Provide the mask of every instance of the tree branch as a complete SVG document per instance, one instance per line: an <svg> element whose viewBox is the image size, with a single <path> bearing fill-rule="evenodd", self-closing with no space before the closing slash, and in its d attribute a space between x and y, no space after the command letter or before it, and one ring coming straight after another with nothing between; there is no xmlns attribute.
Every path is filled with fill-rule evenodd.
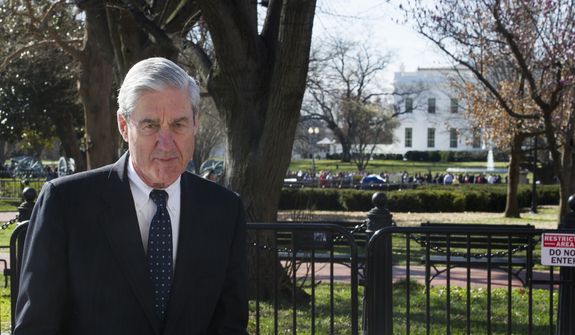
<svg viewBox="0 0 575 335"><path fill-rule="evenodd" d="M442 43L423 31L419 29L419 33L428 39L437 46L446 54L452 59L461 65L462 65L471 71L476 77L488 90L499 102L504 110L511 116L520 119L535 119L539 118L539 115L535 114L526 115L515 113L504 98L499 92L485 76L474 66L468 62L456 56L445 47Z"/></svg>
<svg viewBox="0 0 575 335"><path fill-rule="evenodd" d="M156 41L156 43L160 45L162 49L173 50L174 46L172 40L162 28L157 24L151 20L134 4L134 0L124 0L124 4L135 20L142 29L145 32L151 35Z"/></svg>
<svg viewBox="0 0 575 335"><path fill-rule="evenodd" d="M537 86L524 56L516 42L512 33L508 30L506 28L501 21L500 10L500 1L498 0L494 5L493 11L492 11L496 26L496 30L502 35L507 42L514 56L518 63L522 73L529 84L532 99L540 106L542 110L548 109L548 105L537 92L538 92Z"/></svg>
<svg viewBox="0 0 575 335"><path fill-rule="evenodd" d="M51 40L42 41L31 43L14 51L5 57L3 61L0 65L0 70L4 70L9 63L17 57L26 52L44 46L49 45L53 45L60 46L60 44L55 41ZM71 44L76 43L80 43L84 40L80 39L71 39L73 40L62 41L62 43L69 43Z"/></svg>
<svg viewBox="0 0 575 335"><path fill-rule="evenodd" d="M204 86L207 84L208 77L213 64L212 60L210 58L204 50L196 44L190 41L186 40L184 42L185 49L183 50L189 52L183 52L182 55L188 59L190 63L194 64L195 68L198 70L198 74L201 78L200 79Z"/></svg>
<svg viewBox="0 0 575 335"><path fill-rule="evenodd" d="M70 41L76 41L74 40L65 40L49 25L45 22L49 14L59 5L63 3L62 1L53 3L40 21L34 14L34 7L30 0L26 0L25 3L27 14L23 13L22 15L29 18L33 34L43 38L45 33L61 48L66 52L81 62L84 60L84 55L80 50L72 47Z"/></svg>

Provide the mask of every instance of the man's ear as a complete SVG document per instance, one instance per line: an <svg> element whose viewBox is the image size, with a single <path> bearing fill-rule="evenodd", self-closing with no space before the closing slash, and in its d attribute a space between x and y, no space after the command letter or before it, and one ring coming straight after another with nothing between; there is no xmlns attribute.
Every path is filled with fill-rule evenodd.
<svg viewBox="0 0 575 335"><path fill-rule="evenodd" d="M127 121L124 116L120 113L117 113L117 122L119 131L123 138L125 142L128 142L128 126Z"/></svg>

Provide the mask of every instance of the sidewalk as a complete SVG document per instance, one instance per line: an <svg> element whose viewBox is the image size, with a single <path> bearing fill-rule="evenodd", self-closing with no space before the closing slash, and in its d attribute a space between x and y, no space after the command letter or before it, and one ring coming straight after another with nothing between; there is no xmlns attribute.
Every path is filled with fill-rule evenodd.
<svg viewBox="0 0 575 335"><path fill-rule="evenodd" d="M489 285L487 279L488 271L485 269L471 268L470 271L470 288L485 288ZM506 288L509 284L509 277L507 272L500 269L491 269L491 288ZM450 272L450 285L453 287L467 287L467 268L453 268ZM340 264L334 264L334 272L333 274L335 282L345 282L349 283L351 278L351 272L349 268ZM330 268L328 263L316 263L315 268L315 280L325 282L330 281ZM425 266L411 265L410 270L410 279L416 281L421 285L425 285ZM393 266L393 281L396 282L406 279L406 270L405 266ZM431 281L432 286L447 286L447 273L443 273ZM304 263L298 270L298 277L311 277L311 268L308 267L309 263ZM546 272L533 271L533 278L537 280L542 280L549 279L549 274ZM514 276L511 276L511 286L514 288L523 288L521 281ZM533 288L549 288L549 285L533 285ZM520 276L524 279L525 275L523 270ZM431 276L435 273L431 268ZM555 275L558 280L558 272Z"/></svg>
<svg viewBox="0 0 575 335"><path fill-rule="evenodd" d="M0 223L3 223L10 220L14 218L18 215L18 212L0 212Z"/></svg>

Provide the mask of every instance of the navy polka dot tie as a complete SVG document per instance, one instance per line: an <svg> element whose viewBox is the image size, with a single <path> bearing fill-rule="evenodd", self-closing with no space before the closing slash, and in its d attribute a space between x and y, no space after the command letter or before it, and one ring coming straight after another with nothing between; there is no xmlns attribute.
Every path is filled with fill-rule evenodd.
<svg viewBox="0 0 575 335"><path fill-rule="evenodd" d="M172 236L171 223L168 211L166 205L168 194L162 190L152 190L149 197L153 200L157 207L156 212L151 222L148 241L148 250L147 255L150 279L153 285L156 311L163 321L165 317L169 299L173 274L173 267Z"/></svg>

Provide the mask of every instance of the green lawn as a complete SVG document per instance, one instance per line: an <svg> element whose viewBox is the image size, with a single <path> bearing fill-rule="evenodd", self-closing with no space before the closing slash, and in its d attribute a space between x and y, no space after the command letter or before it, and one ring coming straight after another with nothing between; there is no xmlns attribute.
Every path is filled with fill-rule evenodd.
<svg viewBox="0 0 575 335"><path fill-rule="evenodd" d="M430 288L430 334L447 334L447 291L445 287L438 286ZM485 334L487 327L487 290L483 288L475 288L470 291L471 334ZM411 318L411 334L426 334L426 303L424 286L412 283L410 312ZM452 287L450 291L451 307L451 334L466 334L467 321L466 316L466 307L467 293L465 288ZM527 334L528 318L528 304L529 298L527 289L512 289L511 301L512 305L512 326L513 334ZM549 325L549 302L550 294L548 290L537 289L533 291L533 334L539 334L548 333ZM491 296L492 302L491 320L492 334L507 334L507 289L498 288L492 290ZM406 334L406 286L404 282L394 285L394 334ZM554 306L553 313L555 321L557 310L558 291L555 291L553 295Z"/></svg>
<svg viewBox="0 0 575 335"><path fill-rule="evenodd" d="M486 162L419 162L396 160L372 160L366 168L367 172L380 173L384 172L391 173L399 173L405 171L411 174L420 173L425 173L430 170L433 173L445 173L446 169L450 167L469 168L486 168ZM336 172L340 171L351 172L357 171L357 167L352 163L343 163L337 160L315 160L316 171L325 170ZM290 162L289 171L295 171L299 170L308 171L312 169L312 159L305 159L303 160L297 160ZM506 168L507 162L495 162L495 168Z"/></svg>
<svg viewBox="0 0 575 335"><path fill-rule="evenodd" d="M10 241L10 237L13 231L16 226L15 224L11 224L5 229L0 230L0 246L8 246ZM8 249L4 248L6 249L0 249L1 254L2 253L9 253Z"/></svg>
<svg viewBox="0 0 575 335"><path fill-rule="evenodd" d="M10 289L4 287L4 276L0 274L0 332L5 333L9 332L11 323L10 316L11 315L10 308Z"/></svg>
<svg viewBox="0 0 575 335"><path fill-rule="evenodd" d="M336 284L334 291L334 334L349 334L350 315L349 286L344 284ZM432 287L430 291L431 321L430 334L446 334L446 308L447 290L443 287ZM425 334L425 289L422 285L412 284L411 291L411 334ZM471 334L485 334L487 292L484 288L471 289L471 309L472 313ZM542 334L548 329L549 317L549 291L537 289L533 291L533 310L534 334ZM451 327L452 334L464 334L466 325L465 320L466 289L451 287ZM514 289L512 293L513 317L512 323L515 334L525 334L528 320L528 292L523 289ZM492 326L495 334L506 334L507 306L507 289L492 289ZM329 334L329 286L321 283L316 289L316 334ZM394 286L394 334L405 334L406 314L406 283L399 283ZM3 276L0 276L0 332L10 331L10 305L9 288L3 288ZM260 334L271 334L273 329L273 303L260 302ZM278 328L280 334L291 334L292 322L291 303L280 304L278 315L279 323ZM311 305L300 306L297 310L297 320L298 334L309 334L311 327ZM250 301L249 334L255 334L255 301ZM556 291L553 297L555 304L559 298ZM360 286L360 301L364 291ZM553 312L556 318L556 305ZM359 303L360 316L362 307Z"/></svg>
<svg viewBox="0 0 575 335"><path fill-rule="evenodd" d="M350 317L351 306L349 285L340 284L336 284L334 290L334 334L349 334L350 330L351 316ZM320 284L316 289L316 319L315 328L316 334L329 334L330 326L330 321L329 317L330 313L329 304L330 299L329 286L325 284ZM287 301L279 304L278 317L278 334L292 334L293 317L291 301ZM274 334L274 314L273 303L269 302L260 302L260 334ZM311 304L298 304L296 313L297 334L311 334ZM248 329L250 334L256 334L256 306L255 301L250 301L250 316ZM359 301L363 295L363 288L359 287ZM361 303L357 304L361 314ZM308 287L305 292L310 293L311 289ZM359 328L361 325L361 317L359 317Z"/></svg>
<svg viewBox="0 0 575 335"><path fill-rule="evenodd" d="M447 334L447 291L445 287L431 287L430 292L430 334ZM426 303L424 286L412 283L410 295L410 334L426 334ZM350 325L349 286L344 284L336 284L334 301L334 334L349 334ZM471 334L485 334L487 327L487 291L483 287L470 290L471 310ZM452 287L450 291L451 299L451 334L466 334L466 307L467 293L465 288ZM528 292L524 289L513 289L512 294L512 325L514 334L526 334L528 322ZM493 334L507 334L507 289L493 289L491 294L492 304L492 313L491 322ZM549 328L549 291L538 289L533 291L533 312L534 334L546 333ZM317 334L329 334L329 286L321 283L316 289L316 319L315 326ZM394 334L406 334L406 286L404 281L394 285L393 299L394 317ZM297 334L311 334L311 305L299 305L296 312ZM272 334L274 329L273 316L273 303L260 303L260 334ZM290 303L281 304L278 313L278 334L291 334L293 314ZM256 334L255 302L251 301L250 309L249 334ZM555 320L558 293L554 292L553 299L555 306L553 311ZM360 301L363 294L362 288L360 288ZM361 315L358 323L361 330ZM360 315L362 307L359 303Z"/></svg>
<svg viewBox="0 0 575 335"><path fill-rule="evenodd" d="M17 208L21 201L0 200L0 212L17 212L18 210ZM0 246L5 246L9 245L10 237L15 226L16 225L12 224L8 226L7 225L7 229L0 229ZM0 252L7 252L7 250L0 250ZM0 225L4 224L6 222L0 222Z"/></svg>
<svg viewBox="0 0 575 335"><path fill-rule="evenodd" d="M13 200L0 200L0 212L16 212L19 205L20 205L21 201Z"/></svg>

